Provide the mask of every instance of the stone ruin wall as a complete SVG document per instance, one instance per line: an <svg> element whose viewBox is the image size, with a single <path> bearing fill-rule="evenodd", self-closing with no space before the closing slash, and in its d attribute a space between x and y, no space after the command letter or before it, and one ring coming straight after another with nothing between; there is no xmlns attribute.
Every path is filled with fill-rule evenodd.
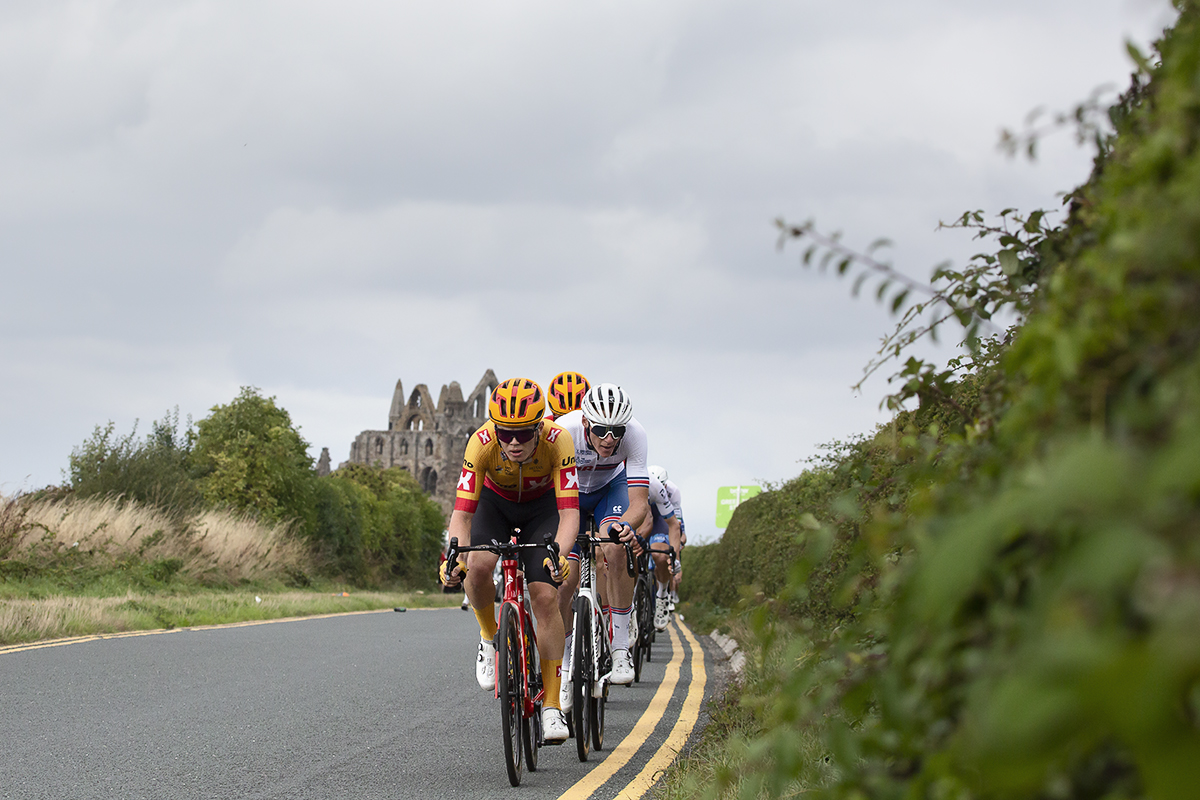
<svg viewBox="0 0 1200 800"><path fill-rule="evenodd" d="M493 371L489 368L465 400L457 381L442 387L436 405L425 384L416 385L406 401L401 379L396 383L386 430L367 430L360 433L351 444L348 462L387 468L397 466L410 472L425 491L439 503L448 519L454 504L457 481L465 448L470 436L487 420L487 405L490 394L499 383Z"/></svg>

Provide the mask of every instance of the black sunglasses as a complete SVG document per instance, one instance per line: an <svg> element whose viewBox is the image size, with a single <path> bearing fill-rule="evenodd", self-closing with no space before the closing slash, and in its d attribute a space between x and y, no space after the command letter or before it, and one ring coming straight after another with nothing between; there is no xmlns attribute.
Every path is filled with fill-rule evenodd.
<svg viewBox="0 0 1200 800"><path fill-rule="evenodd" d="M590 424L590 431L600 440L602 440L611 434L615 440L622 439L626 432L626 425L612 425Z"/></svg>
<svg viewBox="0 0 1200 800"><path fill-rule="evenodd" d="M515 442L523 444L528 442L534 438L538 433L537 428L509 429L496 427L496 432L497 438L502 442L509 444Z"/></svg>

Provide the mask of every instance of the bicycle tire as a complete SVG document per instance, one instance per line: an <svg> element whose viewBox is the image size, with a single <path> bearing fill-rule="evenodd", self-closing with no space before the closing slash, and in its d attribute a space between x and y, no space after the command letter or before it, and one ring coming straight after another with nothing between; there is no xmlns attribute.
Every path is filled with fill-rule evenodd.
<svg viewBox="0 0 1200 800"><path fill-rule="evenodd" d="M522 772L522 759L521 746L523 715L522 678L520 662L520 641L517 610L513 605L507 604L502 608L497 638L499 662L497 670L505 762L510 784L515 787L520 784Z"/></svg>
<svg viewBox="0 0 1200 800"><path fill-rule="evenodd" d="M526 766L530 772L536 772L538 763L538 750L542 739L541 720L542 700L533 704L533 714L522 719L522 732ZM543 686L535 634L532 623L527 619L525 626L526 660L529 675L528 686L528 697L535 698Z"/></svg>
<svg viewBox="0 0 1200 800"><path fill-rule="evenodd" d="M590 730L592 742L592 749L598 752L603 749L604 718L607 695L607 685L605 685L604 690L599 698L593 696L589 690L590 716ZM601 647L606 653L604 657L597 659L604 669L605 664L611 670L612 660L605 637L601 635Z"/></svg>
<svg viewBox="0 0 1200 800"><path fill-rule="evenodd" d="M582 763L588 760L589 746L592 669L591 640L592 616L590 605L585 597L577 597L575 601L574 616L574 629L572 673L572 720L578 757Z"/></svg>
<svg viewBox="0 0 1200 800"><path fill-rule="evenodd" d="M635 584L635 589L630 616L629 641L631 658L634 670L634 683L640 683L641 669L643 660L642 639L640 628L640 620L641 616L640 605L641 601L639 593Z"/></svg>
<svg viewBox="0 0 1200 800"><path fill-rule="evenodd" d="M649 660L649 652L653 622L652 614L649 610L652 594L644 574L641 574L635 586L634 613L636 615L637 633L635 640L634 660L635 682L640 682L642 667L644 662Z"/></svg>

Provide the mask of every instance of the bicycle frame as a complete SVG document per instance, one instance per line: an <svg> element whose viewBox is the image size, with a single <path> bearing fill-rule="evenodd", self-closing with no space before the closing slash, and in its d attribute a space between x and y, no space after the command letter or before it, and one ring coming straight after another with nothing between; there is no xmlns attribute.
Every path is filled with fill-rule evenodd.
<svg viewBox="0 0 1200 800"><path fill-rule="evenodd" d="M521 739L524 743L525 761L531 772L537 769L537 750L542 744L540 709L545 697L532 613L519 558L522 549L547 549L546 544L518 543L515 528L508 542L459 547L457 538L451 539L446 560L457 559L460 554L475 551L491 552L499 556L503 586L496 646L497 660L502 662L501 646L508 647L501 639L514 614L516 619L517 663L519 673L518 688L521 717L519 735L515 735L508 723L510 713L509 706L502 701L501 714L504 729L506 764L511 785L516 786L520 783ZM503 701L502 694L510 688L502 685L502 670L497 667L494 697ZM557 547L551 543L549 547L552 556L557 559Z"/></svg>
<svg viewBox="0 0 1200 800"><path fill-rule="evenodd" d="M573 654L570 667L563 679L571 687L573 707L570 715L580 761L587 761L590 743L596 751L603 749L604 709L612 668L610 629L603 616L596 583L596 547L611 540L596 538L594 521L589 519L584 530L577 534L576 543L580 550L579 571L580 579L573 605ZM627 557L632 567L632 558L627 547Z"/></svg>

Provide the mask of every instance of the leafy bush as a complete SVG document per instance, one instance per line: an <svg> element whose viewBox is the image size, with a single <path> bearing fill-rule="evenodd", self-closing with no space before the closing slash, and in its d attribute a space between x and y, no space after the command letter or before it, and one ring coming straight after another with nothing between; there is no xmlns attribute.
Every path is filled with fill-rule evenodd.
<svg viewBox="0 0 1200 800"><path fill-rule="evenodd" d="M440 507L424 494L414 478L406 471L397 467L383 469L351 464L320 480L317 492L317 521L310 534L340 571L361 581L368 577L401 579L412 585L431 585L440 550L444 521Z"/></svg>
<svg viewBox="0 0 1200 800"><path fill-rule="evenodd" d="M151 431L142 441L137 438L137 423L129 434L119 437L111 420L105 427L97 426L91 437L73 451L69 460L69 479L71 488L79 497L118 497L185 513L195 510L201 503L200 489L191 474L190 419L187 429L180 430L177 408L152 425Z"/></svg>
<svg viewBox="0 0 1200 800"><path fill-rule="evenodd" d="M766 552L765 531L782 526L802 540L791 581L754 609L760 653L780 660L746 702L756 709L763 734L739 752L738 761L708 793L779 796L798 787L832 797L1192 797L1200 780L1200 433L1200 83L1200 11L1191 0L1177 3L1180 19L1158 44L1159 64L1141 57L1132 87L1106 115L1114 130L1094 136L1100 148L1091 180L1068 196L1069 216L1059 229L1025 217L1019 231L982 232L999 239L1000 253L979 257L980 273L939 271L950 316L966 326L966 357L942 371L909 358L893 406L916 397L922 403L866 442L848 446L799 480L753 500L725 534L744 540L726 546ZM980 324L1007 303L1020 314L1019 325L1003 335L979 339ZM836 624L789 624L793 609L835 611ZM811 759L799 743L816 736L825 755ZM805 509L821 529L803 534ZM993 292L983 303L970 286Z"/></svg>

